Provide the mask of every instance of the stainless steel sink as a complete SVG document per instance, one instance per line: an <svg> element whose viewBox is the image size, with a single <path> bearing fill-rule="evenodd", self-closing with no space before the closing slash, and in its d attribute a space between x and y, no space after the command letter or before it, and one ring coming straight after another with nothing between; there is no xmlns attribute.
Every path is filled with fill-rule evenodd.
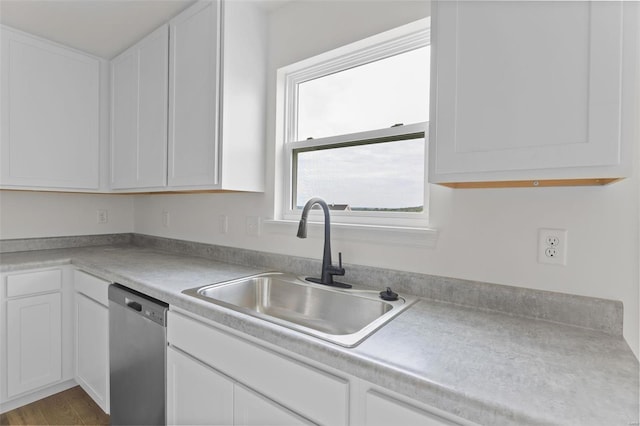
<svg viewBox="0 0 640 426"><path fill-rule="evenodd" d="M385 301L380 299L379 291L350 289L344 290L311 283L291 275L276 272L272 272L221 283L189 289L183 293L227 308L253 316L348 347L353 347L412 304L416 298L401 297L396 301Z"/></svg>

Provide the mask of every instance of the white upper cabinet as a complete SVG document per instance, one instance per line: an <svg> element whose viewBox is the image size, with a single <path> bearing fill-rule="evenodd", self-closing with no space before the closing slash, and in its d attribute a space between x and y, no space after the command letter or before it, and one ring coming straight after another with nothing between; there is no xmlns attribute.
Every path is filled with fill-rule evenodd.
<svg viewBox="0 0 640 426"><path fill-rule="evenodd" d="M0 149L1 157L0 188L27 188L85 190L97 190L100 186L100 59L3 26L0 35L1 50L0 89Z"/></svg>
<svg viewBox="0 0 640 426"><path fill-rule="evenodd" d="M266 12L253 2L223 2L218 0L197 2L174 18L169 23L112 61L112 117L111 188L129 190L143 189L152 191L215 190L264 191L264 173L266 81Z"/></svg>
<svg viewBox="0 0 640 426"><path fill-rule="evenodd" d="M218 183L218 146L217 142L219 117L218 111L219 99L220 1L198 3L179 15L170 22L171 40L170 80L169 95L170 102L169 129L169 186L214 185Z"/></svg>
<svg viewBox="0 0 640 426"><path fill-rule="evenodd" d="M164 25L141 41L111 61L111 189L165 187L167 177L167 118L169 38L168 26Z"/></svg>
<svg viewBox="0 0 640 426"><path fill-rule="evenodd" d="M220 154L221 159L220 182L220 189L247 191L264 191L265 178L266 108L267 43L266 22L264 12L255 2L227 1L223 3L223 20L221 113L222 119Z"/></svg>
<svg viewBox="0 0 640 426"><path fill-rule="evenodd" d="M635 112L634 102L639 76L636 66L638 5L622 2L452 1L434 3L432 36L433 54L430 141L430 182L465 186L480 182L539 181L539 184L568 184L601 183L629 175Z"/></svg>
<svg viewBox="0 0 640 426"><path fill-rule="evenodd" d="M168 187L178 189L211 189L253 191L262 191L264 187L265 102L266 90L266 25L264 11L251 2L217 1L197 3L170 22L169 112L169 148Z"/></svg>

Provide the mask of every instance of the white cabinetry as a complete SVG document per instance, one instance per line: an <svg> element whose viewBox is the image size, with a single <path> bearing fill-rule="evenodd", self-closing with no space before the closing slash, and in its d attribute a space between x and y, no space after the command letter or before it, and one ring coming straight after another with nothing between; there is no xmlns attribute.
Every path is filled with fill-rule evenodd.
<svg viewBox="0 0 640 426"><path fill-rule="evenodd" d="M0 188L28 188L86 190L98 190L100 185L100 73L101 61L97 58L74 50L3 26L0 30L1 57L0 80Z"/></svg>
<svg viewBox="0 0 640 426"><path fill-rule="evenodd" d="M171 20L168 25L169 37L165 26L112 61L112 189L184 190L221 190L262 191L264 187L265 102L266 90L266 12L250 2L222 2L218 0L198 2ZM164 41L168 36L169 44L168 74Z"/></svg>
<svg viewBox="0 0 640 426"><path fill-rule="evenodd" d="M238 384L234 385L234 424L238 425L255 426L275 426L298 425L312 425L315 424L297 415L284 407L277 404L260 394L252 391Z"/></svg>
<svg viewBox="0 0 640 426"><path fill-rule="evenodd" d="M191 370L214 369L220 373L202 374L210 376L212 382L218 382L214 375L226 375L234 384L234 424L267 424L271 423L300 424L316 423L320 424L343 425L348 424L349 410L349 384L347 380L268 350L212 326L170 310L167 321L169 345L199 360L209 367L195 366L196 360L186 360L192 365ZM185 412L179 405L181 399L172 397L179 389L180 377L175 377L177 369L169 370L168 413ZM219 391L219 385L213 384L207 394L216 395ZM207 417L208 406L198 416ZM207 396L198 396L199 401Z"/></svg>
<svg viewBox="0 0 640 426"><path fill-rule="evenodd" d="M167 403L168 423L178 425L186 424L285 425L317 424L342 425L352 424L370 426L384 425L469 426L473 423L381 387L291 353L284 353L278 348L271 350L248 336L223 330L212 321L194 316L173 306L168 314L167 331L169 345L167 361Z"/></svg>
<svg viewBox="0 0 640 426"><path fill-rule="evenodd" d="M61 321L61 297L60 292L7 300L7 319L8 327L7 331L8 395L10 397L59 381L62 377L62 344Z"/></svg>
<svg viewBox="0 0 640 426"><path fill-rule="evenodd" d="M167 353L167 423L171 425L233 425L233 381L205 365L170 346Z"/></svg>
<svg viewBox="0 0 640 426"><path fill-rule="evenodd" d="M0 329L0 374L2 380L0 384L0 399L2 403L24 397L34 391L40 391L45 388L71 378L70 329L70 315L64 312L69 308L63 268L6 274L2 276L0 302L0 314L7 320L2 321Z"/></svg>
<svg viewBox="0 0 640 426"><path fill-rule="evenodd" d="M111 61L111 188L116 189L162 187L166 186L167 160L167 113L168 57L169 41L168 26L164 25Z"/></svg>
<svg viewBox="0 0 640 426"><path fill-rule="evenodd" d="M452 426L461 424L452 422L444 418L379 392L369 389L365 394L365 419L364 424L367 426L384 426L391 425L416 426Z"/></svg>
<svg viewBox="0 0 640 426"><path fill-rule="evenodd" d="M220 62L219 58L220 46L220 1L198 3L179 15L170 22L171 40L170 92L169 141L169 186L214 185L218 183L218 151Z"/></svg>
<svg viewBox="0 0 640 426"><path fill-rule="evenodd" d="M273 426L312 424L271 400L243 386L205 364L173 347L169 347L167 353L167 423L173 425L238 425Z"/></svg>
<svg viewBox="0 0 640 426"><path fill-rule="evenodd" d="M219 177L219 189L246 191L264 191L265 175L267 56L267 27L265 13L255 2L227 1L222 2L223 25L221 58L222 63L221 88L221 125L219 145L220 166Z"/></svg>
<svg viewBox="0 0 640 426"><path fill-rule="evenodd" d="M629 175L635 118L634 107L640 73L636 70L638 6L632 2L539 2L441 1L434 4L432 22L432 111L430 127L430 182L455 186L483 186L478 182L500 182L507 186L518 180L525 186L539 180L539 184L601 184Z"/></svg>
<svg viewBox="0 0 640 426"><path fill-rule="evenodd" d="M264 151L266 75L266 28L264 12L250 2L215 1L198 3L170 21L171 45L170 73L169 154L169 187L185 187L233 190L260 191L264 190Z"/></svg>
<svg viewBox="0 0 640 426"><path fill-rule="evenodd" d="M109 339L108 282L81 271L74 269L75 307L75 378L78 383L106 413L109 413Z"/></svg>

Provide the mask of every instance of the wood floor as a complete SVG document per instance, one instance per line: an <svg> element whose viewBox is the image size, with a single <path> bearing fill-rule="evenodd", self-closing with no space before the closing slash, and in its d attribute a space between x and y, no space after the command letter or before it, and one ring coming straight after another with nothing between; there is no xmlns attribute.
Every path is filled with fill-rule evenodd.
<svg viewBox="0 0 640 426"><path fill-rule="evenodd" d="M8 412L0 414L0 425L109 425L109 416L103 412L97 404L79 386L70 389Z"/></svg>

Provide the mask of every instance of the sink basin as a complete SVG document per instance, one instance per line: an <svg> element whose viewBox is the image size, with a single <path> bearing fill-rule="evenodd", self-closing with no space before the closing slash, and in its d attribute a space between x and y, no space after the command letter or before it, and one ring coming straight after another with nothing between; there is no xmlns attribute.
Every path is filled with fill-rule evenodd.
<svg viewBox="0 0 640 426"><path fill-rule="evenodd" d="M327 286L311 283L291 275L276 272L272 272L221 283L185 290L183 293L218 305L281 325L347 347L355 346L414 302L415 298L400 297L397 301L385 301L379 298L379 291L335 289Z"/></svg>

